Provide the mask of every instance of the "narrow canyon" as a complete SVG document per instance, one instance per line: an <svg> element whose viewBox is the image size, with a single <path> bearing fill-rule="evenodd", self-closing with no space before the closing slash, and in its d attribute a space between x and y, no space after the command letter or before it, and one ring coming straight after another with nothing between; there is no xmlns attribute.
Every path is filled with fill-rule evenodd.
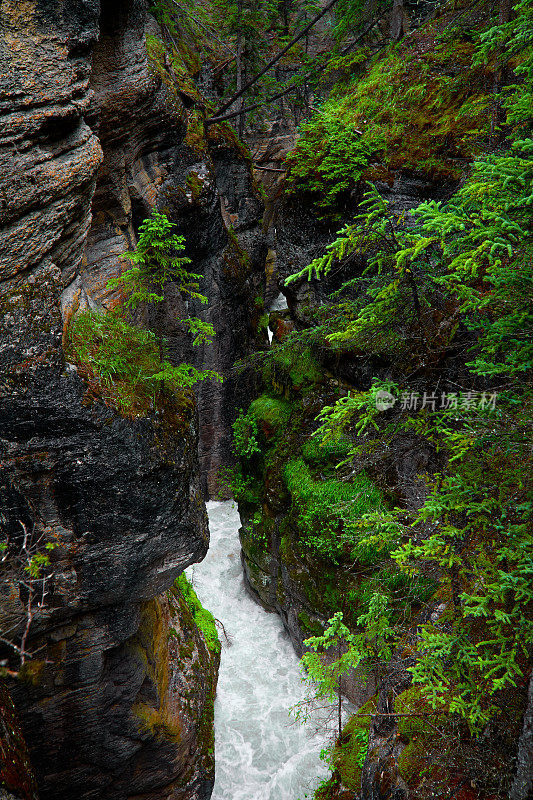
<svg viewBox="0 0 533 800"><path fill-rule="evenodd" d="M507 0L260 0L1 0L0 19L0 800L503 800L533 799L533 348L533 1Z"/></svg>

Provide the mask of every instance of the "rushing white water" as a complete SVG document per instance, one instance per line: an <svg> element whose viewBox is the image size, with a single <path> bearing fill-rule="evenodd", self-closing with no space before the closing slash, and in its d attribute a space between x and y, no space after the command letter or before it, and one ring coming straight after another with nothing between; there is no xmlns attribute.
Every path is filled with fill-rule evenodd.
<svg viewBox="0 0 533 800"><path fill-rule="evenodd" d="M301 800L311 796L317 777L324 777L328 772L318 755L326 740L325 732L317 733L311 721L307 726L295 722L288 710L305 696L297 657L277 615L267 613L247 595L243 583L238 533L239 519L236 507L230 502L209 502L208 507L211 536L210 550L204 561L186 570L202 603L223 623L232 643L228 647L221 636L223 646L215 709L215 744L216 780L212 800Z"/></svg>

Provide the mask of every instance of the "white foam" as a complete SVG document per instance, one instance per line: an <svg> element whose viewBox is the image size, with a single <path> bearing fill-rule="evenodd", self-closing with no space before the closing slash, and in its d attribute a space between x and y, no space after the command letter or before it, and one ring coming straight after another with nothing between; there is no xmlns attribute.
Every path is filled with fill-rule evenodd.
<svg viewBox="0 0 533 800"><path fill-rule="evenodd" d="M201 601L224 625L232 644L228 647L221 636L223 646L215 710L215 740L216 780L212 800L298 800L310 796L319 779L327 776L327 769L318 756L328 737L323 731L317 734L312 720L305 726L294 721L288 710L305 697L305 688L300 676L299 661L277 615L267 613L250 598L245 591L240 564L240 549L238 535L239 519L236 506L230 502L208 502L211 536L210 549L204 561L187 570Z"/></svg>
<svg viewBox="0 0 533 800"><path fill-rule="evenodd" d="M283 311L288 309L287 298L281 291L271 305L269 311Z"/></svg>

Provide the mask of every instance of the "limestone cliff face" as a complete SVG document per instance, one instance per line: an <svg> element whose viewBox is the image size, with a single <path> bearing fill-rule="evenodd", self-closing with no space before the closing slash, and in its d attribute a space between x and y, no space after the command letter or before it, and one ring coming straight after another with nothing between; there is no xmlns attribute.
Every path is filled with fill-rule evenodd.
<svg viewBox="0 0 533 800"><path fill-rule="evenodd" d="M134 241L138 225L157 203L188 236L196 273L203 272L211 305L208 314L220 333L212 352L196 356L223 372L232 371L231 347L237 355L248 351L256 331L244 312L250 297L260 290L263 246L258 220L262 205L252 187L250 171L231 138L214 132L207 143L191 142L187 109L168 93L159 62L148 63L146 35L157 32L143 0L63 3L57 0L2 3L0 173L4 179L0 192L0 303L0 435L2 446L2 526L9 553L50 552L43 593L32 605L8 568L2 570L1 629L20 643L28 617L34 614L25 649L36 654L11 687L43 799L209 798L213 781L212 714L217 665L184 608L169 609L165 594L184 567L202 558L209 542L197 454L198 426L195 413L179 407L160 409L149 418L126 420L98 400L89 400L84 383L64 357L61 341L72 312L85 305L96 307L114 302L106 290L107 280L121 269L121 255ZM221 409L225 399L235 400L247 386L230 379L222 389L206 388L201 391L202 456L212 489L217 464L228 456L228 422ZM169 288L162 324L176 362L188 357L173 320L185 311L180 297ZM12 669L19 669L19 657L5 648L0 655ZM192 172L203 189L191 193L186 182Z"/></svg>

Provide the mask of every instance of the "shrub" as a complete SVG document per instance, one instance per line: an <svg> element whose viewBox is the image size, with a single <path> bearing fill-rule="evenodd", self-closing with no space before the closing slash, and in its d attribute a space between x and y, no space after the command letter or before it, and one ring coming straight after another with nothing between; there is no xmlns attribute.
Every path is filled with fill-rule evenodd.
<svg viewBox="0 0 533 800"><path fill-rule="evenodd" d="M68 332L68 348L88 379L94 392L113 405L122 413L130 416L146 412L152 408L162 389L187 403L186 391L199 381L211 378L222 380L213 370L199 370L187 363L174 365L164 358L165 343L163 337L129 323L119 310L102 314L87 310L74 317ZM141 305L163 302L164 296L153 290L159 286L160 293L168 282L176 282L181 292L204 302L206 298L197 291L200 276L189 272L187 266L191 260L179 254L184 248L184 238L171 233L175 226L164 215L155 211L140 226L138 244L134 251L124 254L134 265L108 284L108 288L118 288L124 292L123 308L135 308ZM215 333L212 326L197 317L182 319L184 328L193 336L193 345L211 341Z"/></svg>
<svg viewBox="0 0 533 800"><path fill-rule="evenodd" d="M356 81L349 80L337 87L309 121L300 127L300 137L287 159L289 188L292 194L306 194L321 216L339 218L352 191L361 179L393 179L389 169L406 168L416 169L437 180L460 178L460 160L470 160L479 154L483 137L487 130L491 99L486 90L485 70L475 57L475 44L462 42L434 43L432 49L418 47L418 37L416 33L398 47L392 47L369 61L364 75Z"/></svg>
<svg viewBox="0 0 533 800"><path fill-rule="evenodd" d="M379 149L379 144L375 142L371 144L362 138L361 133L354 121L340 112L339 103L335 101L329 101L323 104L313 119L300 127L300 137L295 148L286 160L289 166L288 181L289 192L295 193L303 191L309 193L315 200L317 206L325 212L336 207L343 196L356 186L367 166L373 150Z"/></svg>
<svg viewBox="0 0 533 800"><path fill-rule="evenodd" d="M72 354L94 393L128 417L145 413L156 406L159 397L164 393L172 395L185 405L193 401L186 392L197 382L209 378L220 378L211 370L200 371L191 365L183 364L176 367L165 361L161 362L158 337L152 332L132 325L117 313L98 313L88 310L76 315L69 326L67 350Z"/></svg>
<svg viewBox="0 0 533 800"><path fill-rule="evenodd" d="M235 421L232 426L233 430L233 446L236 453L241 459L250 459L255 453L259 453L261 450L258 438L258 430L257 421L249 409L246 414L241 407Z"/></svg>

